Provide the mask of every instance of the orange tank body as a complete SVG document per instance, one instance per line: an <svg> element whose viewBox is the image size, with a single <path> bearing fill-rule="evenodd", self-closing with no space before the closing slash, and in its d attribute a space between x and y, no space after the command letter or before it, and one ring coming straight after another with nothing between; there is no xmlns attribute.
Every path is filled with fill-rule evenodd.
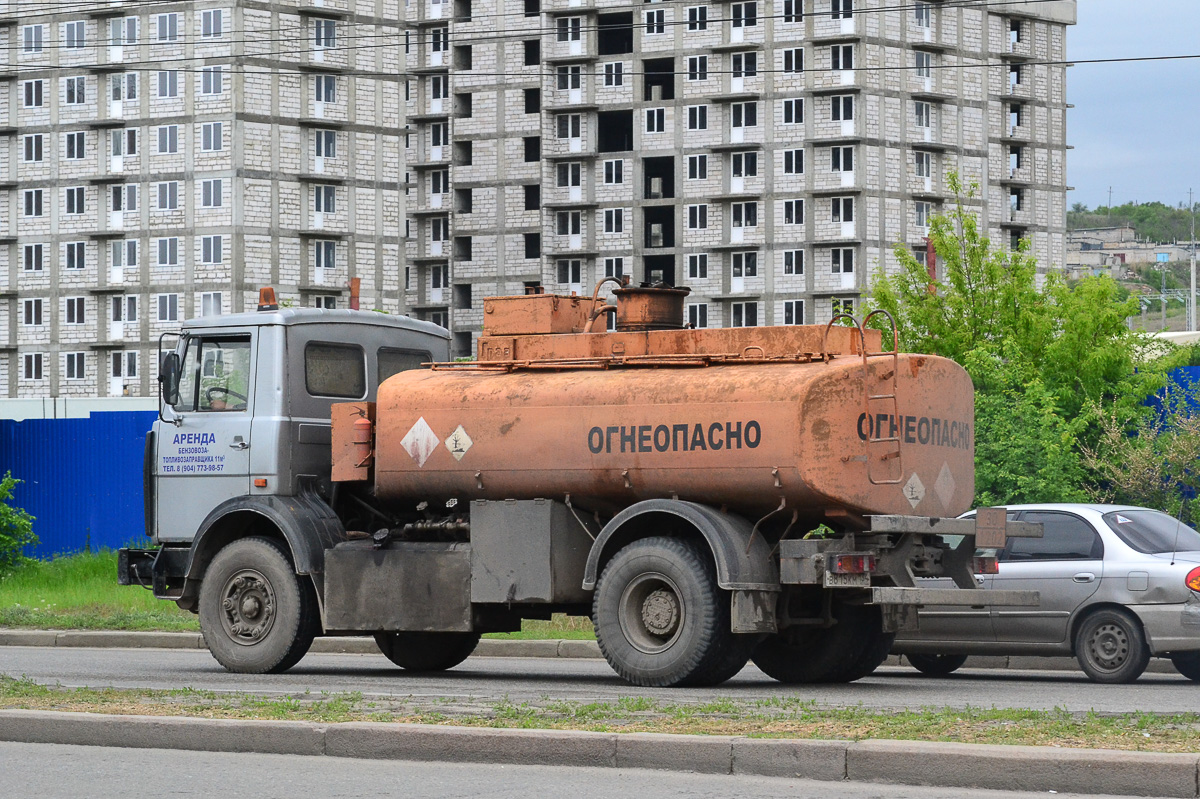
<svg viewBox="0 0 1200 799"><path fill-rule="evenodd" d="M676 497L757 516L785 505L812 520L837 509L860 514L957 515L970 508L974 493L973 387L969 376L954 362L937 357L903 354L864 361L854 354L806 363L730 363L693 367L489 371L484 369L413 370L390 377L378 389L375 477L376 494L381 500L570 497L574 506L609 512L643 499ZM864 393L890 393L894 383L896 400L870 400L871 420L867 422Z"/></svg>

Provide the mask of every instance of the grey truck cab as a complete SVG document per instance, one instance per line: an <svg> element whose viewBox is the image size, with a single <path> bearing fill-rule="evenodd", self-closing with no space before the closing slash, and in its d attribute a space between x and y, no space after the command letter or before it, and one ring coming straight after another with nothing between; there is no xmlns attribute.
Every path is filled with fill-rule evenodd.
<svg viewBox="0 0 1200 799"><path fill-rule="evenodd" d="M279 308L268 301L256 312L193 319L184 323L176 348L161 355L159 417L147 437L144 468L146 532L161 548L121 551L120 582L153 586L158 597L175 599L181 607L196 610L201 575L215 554L227 543L268 525L284 532L298 573L316 576L322 569L324 550L342 536L340 522L317 497L330 493L331 404L351 400L374 401L378 384L394 373L449 358L449 332L436 325L402 316L346 310Z"/></svg>

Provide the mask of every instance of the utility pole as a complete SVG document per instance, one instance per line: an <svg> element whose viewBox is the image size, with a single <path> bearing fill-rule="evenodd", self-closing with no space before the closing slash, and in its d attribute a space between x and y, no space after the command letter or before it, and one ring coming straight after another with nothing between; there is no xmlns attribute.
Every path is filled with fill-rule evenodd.
<svg viewBox="0 0 1200 799"><path fill-rule="evenodd" d="M1110 222L1111 220L1112 200L1113 188L1110 186L1108 190L1108 211L1107 215Z"/></svg>
<svg viewBox="0 0 1200 799"><path fill-rule="evenodd" d="M1190 289L1188 310L1189 330L1194 332L1198 330L1196 311L1197 277L1195 214L1195 205L1193 199L1193 190L1189 188L1189 203L1191 214L1191 249L1190 272Z"/></svg>

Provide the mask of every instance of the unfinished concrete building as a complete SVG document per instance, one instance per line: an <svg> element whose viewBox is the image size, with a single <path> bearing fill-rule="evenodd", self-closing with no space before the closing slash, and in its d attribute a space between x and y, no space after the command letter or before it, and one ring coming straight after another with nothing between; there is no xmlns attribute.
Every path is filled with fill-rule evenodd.
<svg viewBox="0 0 1200 799"><path fill-rule="evenodd" d="M408 7L407 63L408 307L453 329L457 353L468 354L482 319L481 297L541 285L554 292L586 291L604 275L689 286L688 322L700 327L827 322L836 310L855 309L875 269L896 269L895 244L909 246L924 259L928 219L953 201L945 179L952 170L980 188L972 201L992 239L1005 246L1027 237L1043 269L1061 267L1065 252L1065 37L1076 11L1074 2L889 3L882 0L736 0L630 3L625 0L412 0Z"/></svg>
<svg viewBox="0 0 1200 799"><path fill-rule="evenodd" d="M192 2L0 0L0 397L149 395L155 391L157 339L185 318L253 309L260 285L275 285L288 303L347 308L352 278L359 280L362 308L401 312L402 242L403 13L399 0L198 0Z"/></svg>

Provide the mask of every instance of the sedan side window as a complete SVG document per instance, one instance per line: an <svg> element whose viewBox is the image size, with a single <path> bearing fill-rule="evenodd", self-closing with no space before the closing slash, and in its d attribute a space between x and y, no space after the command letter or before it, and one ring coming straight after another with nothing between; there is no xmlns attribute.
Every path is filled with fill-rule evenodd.
<svg viewBox="0 0 1200 799"><path fill-rule="evenodd" d="M1042 538L1012 538L1001 559L1007 562L1037 560L1098 560L1103 558L1103 544L1098 534L1088 523L1073 515L1054 512L1026 512L1020 521L1044 524L1044 534Z"/></svg>

